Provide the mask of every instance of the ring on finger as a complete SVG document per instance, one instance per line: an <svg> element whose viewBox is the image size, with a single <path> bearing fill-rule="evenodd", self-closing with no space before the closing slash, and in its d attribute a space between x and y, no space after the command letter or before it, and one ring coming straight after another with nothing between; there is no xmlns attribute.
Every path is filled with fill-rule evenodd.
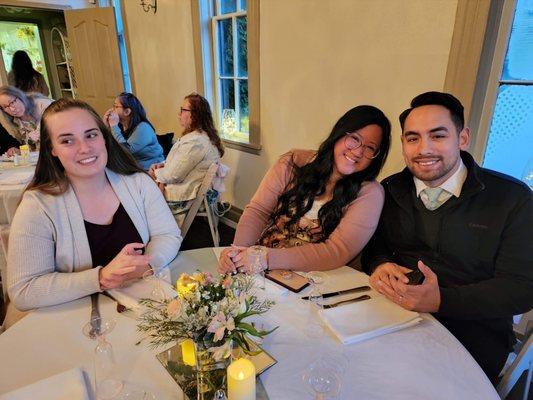
<svg viewBox="0 0 533 400"><path fill-rule="evenodd" d="M400 303L403 302L404 298L401 294L399 297L399 301Z"/></svg>

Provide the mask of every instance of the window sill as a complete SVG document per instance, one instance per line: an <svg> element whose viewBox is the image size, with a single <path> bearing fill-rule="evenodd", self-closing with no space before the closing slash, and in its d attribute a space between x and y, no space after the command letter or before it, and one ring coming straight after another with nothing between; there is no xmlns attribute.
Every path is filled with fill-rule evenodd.
<svg viewBox="0 0 533 400"><path fill-rule="evenodd" d="M259 155L262 148L260 144L257 144L245 143L233 141L226 139L222 139L224 144L227 148L229 148L241 151L252 154Z"/></svg>

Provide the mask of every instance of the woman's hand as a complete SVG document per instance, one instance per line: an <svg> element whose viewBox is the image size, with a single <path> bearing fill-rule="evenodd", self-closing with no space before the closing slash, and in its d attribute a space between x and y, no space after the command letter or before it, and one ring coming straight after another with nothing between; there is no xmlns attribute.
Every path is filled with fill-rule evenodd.
<svg viewBox="0 0 533 400"><path fill-rule="evenodd" d="M10 157L14 156L15 154L19 154L20 156L20 149L17 147L10 147L6 152L7 156Z"/></svg>
<svg viewBox="0 0 533 400"><path fill-rule="evenodd" d="M156 180L155 171L157 169L164 167L165 163L163 162L159 162L161 163L156 163L151 165L148 172L152 179Z"/></svg>
<svg viewBox="0 0 533 400"><path fill-rule="evenodd" d="M105 124L109 127L112 127L118 125L119 121L119 119L118 115L114 110L112 107L111 109L107 110L105 114L103 119Z"/></svg>
<svg viewBox="0 0 533 400"><path fill-rule="evenodd" d="M100 284L102 290L115 288L120 286L129 280L136 278L140 278L150 267L150 257L146 255L142 255L142 249L146 246L142 243L130 243L125 246L115 257L112 261L100 270L99 278Z"/></svg>
<svg viewBox="0 0 533 400"><path fill-rule="evenodd" d="M237 267L233 259L240 253L246 249L246 247L238 247L233 245L222 250L220 255L218 267L218 271L220 274L224 274L237 272Z"/></svg>
<svg viewBox="0 0 533 400"><path fill-rule="evenodd" d="M388 295L392 297L397 295L395 288L396 280L407 284L409 279L404 275L412 270L394 263L387 262L378 266L369 278L369 282L371 287L380 293Z"/></svg>

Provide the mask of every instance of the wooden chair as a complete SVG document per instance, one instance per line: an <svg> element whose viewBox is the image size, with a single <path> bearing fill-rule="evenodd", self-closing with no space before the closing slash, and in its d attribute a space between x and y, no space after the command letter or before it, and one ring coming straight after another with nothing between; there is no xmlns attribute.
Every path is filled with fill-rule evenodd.
<svg viewBox="0 0 533 400"><path fill-rule="evenodd" d="M524 343L518 355L510 366L506 371L496 388L501 399L505 399L525 371L527 372L522 400L527 400L533 374L533 335L530 333L528 338Z"/></svg>
<svg viewBox="0 0 533 400"><path fill-rule="evenodd" d="M211 187L217 172L218 167L218 163L213 163L209 168L198 191L197 196L193 201L190 207L186 213L186 217L180 227L182 237L185 238L186 235L193 221L196 216L203 216L207 217L213 242L214 247L219 247L218 217L215 211L217 206L216 202L213 204L209 204L206 194Z"/></svg>

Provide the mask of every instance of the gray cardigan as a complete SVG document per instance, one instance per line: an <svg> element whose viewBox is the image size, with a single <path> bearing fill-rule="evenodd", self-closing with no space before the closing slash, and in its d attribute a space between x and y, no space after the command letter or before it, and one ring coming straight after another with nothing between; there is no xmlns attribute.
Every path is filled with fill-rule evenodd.
<svg viewBox="0 0 533 400"><path fill-rule="evenodd" d="M24 310L63 303L100 291L99 280L99 268L93 265L82 213L75 193L71 187L64 194L56 196L49 195L35 190L25 192L12 222L9 241L7 282L10 297L18 309ZM142 173L126 176L106 170L107 177L114 191L133 222L143 241L147 245L145 254L152 256L151 265L156 269L168 264L177 254L182 240L179 229L160 191L148 175Z"/></svg>

